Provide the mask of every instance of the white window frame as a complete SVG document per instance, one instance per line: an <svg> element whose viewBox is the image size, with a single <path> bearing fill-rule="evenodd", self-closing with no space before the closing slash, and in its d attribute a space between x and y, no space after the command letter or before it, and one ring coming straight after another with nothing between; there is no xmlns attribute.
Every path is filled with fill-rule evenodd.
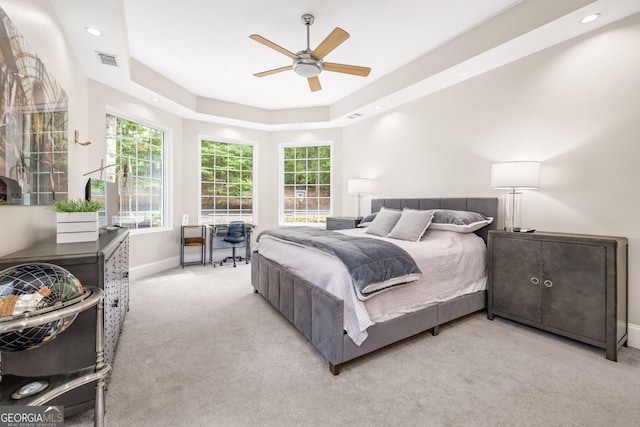
<svg viewBox="0 0 640 427"><path fill-rule="evenodd" d="M130 234L142 234L164 232L173 229L173 199L172 182L173 160L172 150L173 144L173 130L146 119L133 115L111 107L107 107L105 115L105 129L106 127L106 116L111 115L116 116L122 119L138 123L163 132L164 136L163 145L163 216L164 219L161 227L138 228L129 230ZM114 181L116 171L112 170L107 170L107 180ZM108 159L106 164L112 164L115 159L110 163ZM105 153L107 150L107 146L105 146ZM107 160L109 157L109 153L107 153Z"/></svg>
<svg viewBox="0 0 640 427"><path fill-rule="evenodd" d="M331 151L330 169L330 205L328 217L333 215L334 205L334 158L335 154L333 141L315 141L311 142L292 142L280 143L278 148L279 164L279 174L278 183L279 183L278 216L279 226L290 226L299 225L325 227L325 223L293 223L284 221L284 163L284 149L287 148L325 146L329 146Z"/></svg>
<svg viewBox="0 0 640 427"><path fill-rule="evenodd" d="M235 139L220 137L216 137L208 135L199 135L198 138L198 217L198 224L203 224L202 211L202 140L220 142L229 144L246 145L251 146L253 150L252 172L253 176L252 193L252 226L258 226L258 205L257 200L258 190L258 182L257 178L258 174L258 144L252 141L235 140Z"/></svg>

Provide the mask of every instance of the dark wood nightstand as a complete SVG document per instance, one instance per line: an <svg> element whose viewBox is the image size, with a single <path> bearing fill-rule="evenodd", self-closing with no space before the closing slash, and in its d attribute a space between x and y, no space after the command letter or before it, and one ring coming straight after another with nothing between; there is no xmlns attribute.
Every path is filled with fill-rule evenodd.
<svg viewBox="0 0 640 427"><path fill-rule="evenodd" d="M628 243L627 238L590 235L543 232L527 233L490 231L488 239L489 256L488 275L488 319L499 316L596 346L605 349L607 359L617 361L617 350L627 342L627 253Z"/></svg>
<svg viewBox="0 0 640 427"><path fill-rule="evenodd" d="M327 217L326 222L326 229L330 230L349 229L356 228L361 221L363 217Z"/></svg>

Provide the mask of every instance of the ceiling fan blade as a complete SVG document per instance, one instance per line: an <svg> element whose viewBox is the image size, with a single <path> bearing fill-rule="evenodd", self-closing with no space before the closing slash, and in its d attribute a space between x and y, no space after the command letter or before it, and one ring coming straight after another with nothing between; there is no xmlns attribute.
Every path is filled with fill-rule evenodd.
<svg viewBox="0 0 640 427"><path fill-rule="evenodd" d="M321 60L329 53L346 40L351 36L345 31L338 27L336 27L316 48L311 54L314 58Z"/></svg>
<svg viewBox="0 0 640 427"><path fill-rule="evenodd" d="M252 39L283 54L293 59L299 59L299 56L276 44L268 40L263 37L255 34L248 36Z"/></svg>
<svg viewBox="0 0 640 427"><path fill-rule="evenodd" d="M253 75L257 77L262 77L282 72L294 69L292 65L289 66L287 66L262 72L256 73Z"/></svg>
<svg viewBox="0 0 640 427"><path fill-rule="evenodd" d="M323 70L342 73L356 75L365 77L369 75L371 68L367 67L364 67L349 65L333 63L326 63L326 61L323 65Z"/></svg>
<svg viewBox="0 0 640 427"><path fill-rule="evenodd" d="M311 91L314 92L322 89L319 79L317 76L313 76L315 77L311 77L307 78L309 85Z"/></svg>

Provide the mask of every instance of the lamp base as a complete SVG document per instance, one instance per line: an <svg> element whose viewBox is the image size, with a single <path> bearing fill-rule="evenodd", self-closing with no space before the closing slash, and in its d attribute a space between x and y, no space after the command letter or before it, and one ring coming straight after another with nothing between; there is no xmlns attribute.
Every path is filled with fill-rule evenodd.
<svg viewBox="0 0 640 427"><path fill-rule="evenodd" d="M521 215L521 207L522 193L518 192L515 189L505 194L504 213L504 220L505 218L504 230L512 232L518 231L521 227L522 218Z"/></svg>

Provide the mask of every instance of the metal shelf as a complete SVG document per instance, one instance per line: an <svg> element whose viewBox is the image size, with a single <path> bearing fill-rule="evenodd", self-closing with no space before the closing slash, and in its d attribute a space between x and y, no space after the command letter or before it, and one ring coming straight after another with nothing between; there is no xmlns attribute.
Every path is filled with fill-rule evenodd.
<svg viewBox="0 0 640 427"><path fill-rule="evenodd" d="M104 362L104 337L103 326L104 292L101 288L85 286L85 292L86 298L62 308L30 316L22 316L15 319L0 321L0 334L48 323L57 320L82 312L96 305L96 364L72 372L34 377L19 376L9 374L0 376L0 383L2 387L0 393L0 406L40 406L69 391L92 382L96 381L96 391L94 417L94 425L100 427L104 425L104 402L105 380L111 370L111 366ZM10 395L23 386L35 380L43 380L49 383L45 389L30 396L19 399L15 399Z"/></svg>
<svg viewBox="0 0 640 427"><path fill-rule="evenodd" d="M206 261L206 225L183 225L181 228L181 238L180 261L182 267L190 265L205 265ZM185 261L185 247L200 247L200 261L191 261L189 262Z"/></svg>

